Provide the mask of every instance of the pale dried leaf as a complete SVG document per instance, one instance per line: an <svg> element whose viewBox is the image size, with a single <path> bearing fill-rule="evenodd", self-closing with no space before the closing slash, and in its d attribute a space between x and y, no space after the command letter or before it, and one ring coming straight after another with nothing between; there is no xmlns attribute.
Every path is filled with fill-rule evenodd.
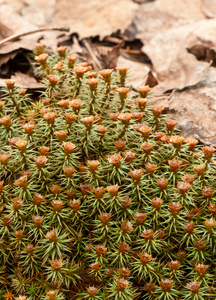
<svg viewBox="0 0 216 300"><path fill-rule="evenodd" d="M128 82L129 84L135 86L133 87L138 87L144 85L145 85L146 80L150 69L149 65L135 61L134 61L127 59L121 55L120 55L117 61L117 67L128 67L129 69L129 75Z"/></svg>
<svg viewBox="0 0 216 300"><path fill-rule="evenodd" d="M157 7L161 12L165 12L177 19L189 19L190 21L203 19L205 17L202 10L202 0L189 0L191 1L185 0L176 1L170 0L159 0L155 2Z"/></svg>
<svg viewBox="0 0 216 300"><path fill-rule="evenodd" d="M43 85L41 83L37 82L35 78L23 73L19 72L15 73L11 78L16 80L16 85L22 88L26 88L31 89L41 88Z"/></svg>
<svg viewBox="0 0 216 300"><path fill-rule="evenodd" d="M216 0L202 0L202 5L203 13L207 16L205 17L211 18L215 18L216 16Z"/></svg>
<svg viewBox="0 0 216 300"><path fill-rule="evenodd" d="M197 25L196 22L192 24L169 30L163 33L160 33L156 35L150 40L148 44L141 49L148 55L151 60L159 82L159 87L161 92L167 90L175 88L181 89L187 86L190 86L198 83L204 76L209 64L205 62L199 61L191 54L188 53L187 49L187 43L191 36Z"/></svg>
<svg viewBox="0 0 216 300"><path fill-rule="evenodd" d="M124 46L124 41L121 42L110 50L109 50L104 54L105 53L100 53L100 58L101 56L103 68L111 68L111 69L116 67L117 60L120 53L120 48Z"/></svg>
<svg viewBox="0 0 216 300"><path fill-rule="evenodd" d="M215 86L216 76L216 72L215 68L211 67L206 74L202 82L199 83L192 88L181 91L176 91L170 101L169 99L162 100L162 99L154 101L161 106L165 107L167 113L172 116L172 118L178 121L178 127L182 130L182 134L186 137L194 137L201 141L202 143L207 144L211 144L216 146L216 136L215 138L216 124L215 120L216 118L216 95Z"/></svg>
<svg viewBox="0 0 216 300"><path fill-rule="evenodd" d="M84 1L77 0L73 0L73 5L69 5L68 0L62 0L57 2L56 7L55 6L56 11L55 15L50 25L58 24L61 26L66 26L70 27L72 32L78 32L81 37L87 37L96 35L100 35L101 38L119 30L124 31L131 23L138 7L139 6L130 0L102 0L88 0L88 2Z"/></svg>

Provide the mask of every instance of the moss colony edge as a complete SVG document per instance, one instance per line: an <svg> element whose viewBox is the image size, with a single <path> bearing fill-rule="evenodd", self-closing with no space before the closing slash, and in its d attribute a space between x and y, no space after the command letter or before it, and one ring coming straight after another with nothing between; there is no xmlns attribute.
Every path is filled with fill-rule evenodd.
<svg viewBox="0 0 216 300"><path fill-rule="evenodd" d="M115 71L107 69L95 73L85 62L78 62L75 57L67 56L65 47L59 47L56 54L48 55L41 44L36 51L36 62L45 90L35 102L25 90L17 88L13 80L5 80L6 87L2 89L3 94L0 104L0 258L0 299L46 299L50 300L71 299L110 299L119 300L158 299L162 300L187 299L201 300L216 299L214 284L216 280L215 265L215 228L216 205L215 198L216 170L213 147L199 145L196 139L181 137L175 128L176 122L163 114L163 108L151 104L151 92L148 86L140 87L138 94L125 86L128 68L120 68Z"/></svg>

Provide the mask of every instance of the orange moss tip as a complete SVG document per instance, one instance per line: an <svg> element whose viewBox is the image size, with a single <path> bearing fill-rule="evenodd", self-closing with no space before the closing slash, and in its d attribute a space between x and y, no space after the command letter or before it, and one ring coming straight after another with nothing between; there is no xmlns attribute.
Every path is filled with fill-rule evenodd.
<svg viewBox="0 0 216 300"><path fill-rule="evenodd" d="M164 109L163 107L157 107L159 106L154 105L152 109L153 115L155 118L159 118L160 117L162 112Z"/></svg>
<svg viewBox="0 0 216 300"><path fill-rule="evenodd" d="M81 200L79 199L77 200L73 199L75 200L71 200L69 204L74 212L77 212L79 209L81 204Z"/></svg>
<svg viewBox="0 0 216 300"><path fill-rule="evenodd" d="M176 216L179 212L182 207L183 207L180 202L171 202L169 205L170 211L171 209L171 214L174 216Z"/></svg>
<svg viewBox="0 0 216 300"><path fill-rule="evenodd" d="M181 195L185 195L191 187L190 183L184 182L179 182L178 181L177 186Z"/></svg>
<svg viewBox="0 0 216 300"><path fill-rule="evenodd" d="M151 89L147 84L146 86L142 86L137 88L138 92L139 90L140 95L142 98L146 98L149 93L151 90Z"/></svg>
<svg viewBox="0 0 216 300"><path fill-rule="evenodd" d="M67 100L61 100L57 102L57 103L60 107L65 108L67 109L69 105L69 99L65 99Z"/></svg>
<svg viewBox="0 0 216 300"><path fill-rule="evenodd" d="M42 146L38 148L39 151L42 156L46 156L48 153L50 149L51 148L44 146Z"/></svg>
<svg viewBox="0 0 216 300"><path fill-rule="evenodd" d="M11 115L7 115L1 118L0 119L0 124L1 124L7 129L9 129L11 126Z"/></svg>
<svg viewBox="0 0 216 300"><path fill-rule="evenodd" d="M74 66L74 70L76 74L76 75L78 78L82 78L84 75L88 70L86 67L82 66L76 66L75 68Z"/></svg>
<svg viewBox="0 0 216 300"><path fill-rule="evenodd" d="M173 285L174 281L169 279L165 279L160 281L160 286L161 284L162 289L165 293L170 291Z"/></svg>
<svg viewBox="0 0 216 300"><path fill-rule="evenodd" d="M194 294L198 294L200 283L193 281L194 282L187 283L187 286L190 291Z"/></svg>
<svg viewBox="0 0 216 300"><path fill-rule="evenodd" d="M35 60L43 66L45 65L49 56L47 53L43 53L35 57Z"/></svg>
<svg viewBox="0 0 216 300"><path fill-rule="evenodd" d="M135 184L139 184L141 180L143 173L142 169L137 169L139 170L133 170L129 172L129 174L132 178Z"/></svg>
<svg viewBox="0 0 216 300"><path fill-rule="evenodd" d="M0 99L0 111L1 111L3 107L6 102L7 101L1 101Z"/></svg>
<svg viewBox="0 0 216 300"><path fill-rule="evenodd" d="M144 165L146 166L145 167L148 174L152 175L157 168L158 166L154 164L148 163Z"/></svg>
<svg viewBox="0 0 216 300"><path fill-rule="evenodd" d="M16 80L9 79L5 79L4 81L6 85L8 90L11 91L13 90L15 86Z"/></svg>
<svg viewBox="0 0 216 300"><path fill-rule="evenodd" d="M98 200L102 198L105 191L105 188L103 187L97 187L92 190L92 191L95 195L96 199L98 199Z"/></svg>
<svg viewBox="0 0 216 300"><path fill-rule="evenodd" d="M57 114L56 112L48 112L43 115L43 116L45 120L46 120L48 124L53 125L55 121L55 118Z"/></svg>
<svg viewBox="0 0 216 300"><path fill-rule="evenodd" d="M51 75L48 75L49 83L51 87L53 87L57 84L60 79L61 78L53 74L49 74Z"/></svg>
<svg viewBox="0 0 216 300"><path fill-rule="evenodd" d="M76 60L77 58L73 56L67 56L68 66L68 68L73 68Z"/></svg>
<svg viewBox="0 0 216 300"><path fill-rule="evenodd" d="M52 200L52 202L51 202L54 212L60 212L62 208L62 206L65 204L60 200Z"/></svg>
<svg viewBox="0 0 216 300"><path fill-rule="evenodd" d="M6 153L2 153L1 155L0 153L0 161L1 165L6 165L8 160L10 156L10 155Z"/></svg>
<svg viewBox="0 0 216 300"><path fill-rule="evenodd" d="M65 155L67 156L73 152L73 151L76 147L76 145L70 142L65 142L63 143L64 151Z"/></svg>
<svg viewBox="0 0 216 300"><path fill-rule="evenodd" d="M57 48L57 51L60 57L65 57L66 55L67 46L61 46Z"/></svg>
<svg viewBox="0 0 216 300"><path fill-rule="evenodd" d="M142 133L143 137L147 137L149 136L152 129L152 127L150 127L144 124L145 125L140 124L136 124L135 126L134 124L134 128L139 132Z"/></svg>
<svg viewBox="0 0 216 300"><path fill-rule="evenodd" d="M180 136L175 135L177 136L172 136L170 137L170 141L173 145L174 147L178 149L180 148L182 144L185 139L184 137Z"/></svg>
<svg viewBox="0 0 216 300"><path fill-rule="evenodd" d="M97 293L98 292L98 288L97 288L93 286L89 286L87 289L88 294L92 297L94 298L94 297Z"/></svg>
<svg viewBox="0 0 216 300"><path fill-rule="evenodd" d="M146 152L146 155L150 154L151 151L154 145L153 143L149 143L145 142L140 146L144 152L145 154Z"/></svg>
<svg viewBox="0 0 216 300"><path fill-rule="evenodd" d="M95 117L94 116L91 116L83 118L80 120L83 122L87 129L90 129L92 126L95 119Z"/></svg>
<svg viewBox="0 0 216 300"><path fill-rule="evenodd" d="M134 153L130 151L125 151L127 152L123 152L122 154L126 162L130 162L128 163L132 162L132 161L134 158L136 154L137 153Z"/></svg>
<svg viewBox="0 0 216 300"><path fill-rule="evenodd" d="M133 227L130 221L126 220L125 219L122 223L121 228L122 233L125 233L133 231Z"/></svg>
<svg viewBox="0 0 216 300"><path fill-rule="evenodd" d="M23 188L23 189L27 189L28 184L27 183L27 179L28 179L27 175L23 175L25 176L22 176L18 179L14 181L14 184L19 186Z"/></svg>
<svg viewBox="0 0 216 300"><path fill-rule="evenodd" d="M141 237L144 237L146 241L152 241L153 239L153 235L154 237L155 231L152 229L148 229L150 230L144 230L141 235Z"/></svg>
<svg viewBox="0 0 216 300"><path fill-rule="evenodd" d="M60 185L52 185L52 187L50 188L54 195L59 195L61 187Z"/></svg>
<svg viewBox="0 0 216 300"><path fill-rule="evenodd" d="M143 213L141 213L137 211L134 216L135 219L138 226L140 225L144 225L143 224L147 217L147 214Z"/></svg>
<svg viewBox="0 0 216 300"><path fill-rule="evenodd" d="M91 90L94 91L96 90L99 80L98 78L91 78L87 80L87 82Z"/></svg>
<svg viewBox="0 0 216 300"><path fill-rule="evenodd" d="M50 240L50 242L52 242L56 243L58 240L58 238L56 234L56 230L54 230L47 232L47 234L45 236L46 238Z"/></svg>
<svg viewBox="0 0 216 300"><path fill-rule="evenodd" d="M109 162L109 163L118 168L120 167L121 163L121 159L122 159L121 155L117 154L113 154L115 155L108 156L108 158L107 158Z"/></svg>
<svg viewBox="0 0 216 300"><path fill-rule="evenodd" d="M170 119L166 120L165 119L165 123L168 131L172 132L173 131L175 126L177 123L177 121Z"/></svg>
<svg viewBox="0 0 216 300"><path fill-rule="evenodd" d="M172 271L176 271L180 266L180 262L178 261L172 261L168 263L168 264Z"/></svg>
<svg viewBox="0 0 216 300"><path fill-rule="evenodd" d="M33 205L39 206L43 201L44 203L45 197L38 193L34 193L33 198Z"/></svg>
<svg viewBox="0 0 216 300"><path fill-rule="evenodd" d="M37 156L39 157L35 157L34 160L38 168L38 169L42 169L45 165L48 159L46 156Z"/></svg>
<svg viewBox="0 0 216 300"><path fill-rule="evenodd" d="M159 210L163 203L163 200L157 197L156 197L151 200L153 207L155 210Z"/></svg>
<svg viewBox="0 0 216 300"><path fill-rule="evenodd" d="M75 115L72 113L65 113L66 123L69 125L71 125L76 118L77 118L77 115Z"/></svg>
<svg viewBox="0 0 216 300"><path fill-rule="evenodd" d="M72 107L75 112L80 110L81 107L83 103L84 102L80 100L82 99L74 99L69 102L69 103L71 107Z"/></svg>
<svg viewBox="0 0 216 300"><path fill-rule="evenodd" d="M126 141L120 140L118 140L114 142L114 144L118 150L119 151L123 151L126 145Z"/></svg>
<svg viewBox="0 0 216 300"><path fill-rule="evenodd" d="M116 279L116 290L120 292L124 291L129 285L129 282L127 280L121 279Z"/></svg>
<svg viewBox="0 0 216 300"><path fill-rule="evenodd" d="M25 130L26 134L31 135L32 135L33 131L35 127L35 123L31 121L27 123L23 125L22 124L22 128Z"/></svg>
<svg viewBox="0 0 216 300"><path fill-rule="evenodd" d="M97 160L88 160L87 163L91 172L94 173L97 169L100 164L101 163Z"/></svg>
<svg viewBox="0 0 216 300"><path fill-rule="evenodd" d="M37 55L39 55L43 53L44 53L45 49L45 45L43 44L38 43L36 46Z"/></svg>
<svg viewBox="0 0 216 300"><path fill-rule="evenodd" d="M129 113L122 113L118 115L117 119L121 121L123 124L128 125L130 121L130 120L133 116L133 114Z"/></svg>
<svg viewBox="0 0 216 300"><path fill-rule="evenodd" d="M58 137L59 141L65 141L67 136L68 132L67 130L58 130L60 131L55 131L54 134L55 135Z"/></svg>
<svg viewBox="0 0 216 300"><path fill-rule="evenodd" d="M118 71L120 76L125 77L126 77L127 73L129 69L129 67L118 67L117 70Z"/></svg>
<svg viewBox="0 0 216 300"><path fill-rule="evenodd" d="M109 222L111 217L111 214L107 213L100 213L102 214L98 216L102 223L102 224L106 226L106 224L107 226Z"/></svg>
<svg viewBox="0 0 216 300"><path fill-rule="evenodd" d="M114 70L112 69L104 69L100 71L100 74L105 81L109 81L111 77L111 75Z"/></svg>

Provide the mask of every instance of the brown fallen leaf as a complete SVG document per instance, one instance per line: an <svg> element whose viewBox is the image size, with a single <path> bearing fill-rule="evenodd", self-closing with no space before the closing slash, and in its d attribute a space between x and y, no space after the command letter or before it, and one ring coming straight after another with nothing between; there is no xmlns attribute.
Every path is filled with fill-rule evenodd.
<svg viewBox="0 0 216 300"><path fill-rule="evenodd" d="M14 58L18 53L26 52L27 51L31 51L36 48L37 41L36 40L24 39L23 40L11 43L9 43L1 47L0 48L0 67L4 64L6 64L9 60Z"/></svg>
<svg viewBox="0 0 216 300"><path fill-rule="evenodd" d="M18 72L14 74L16 75L12 75L11 78L12 80L16 80L16 85L20 87L21 88L30 89L41 89L43 86L40 82L36 81L36 79L35 78L23 73L19 72ZM5 83L3 79L0 79L0 87L5 86Z"/></svg>
<svg viewBox="0 0 216 300"><path fill-rule="evenodd" d="M73 0L73 5L69 5L67 0L56 1L55 9L55 13L49 25L56 26L56 25L70 27L72 32L78 32L81 38L93 36L98 35L102 38L110 35L118 30L124 32L129 25L131 24L136 11L139 6L131 0L102 0L89 0L87 1ZM37 0L33 1L35 2L31 2L32 7L36 5Z"/></svg>
<svg viewBox="0 0 216 300"><path fill-rule="evenodd" d="M165 12L177 19L196 20L200 20L204 18L205 18L205 16L202 10L202 0L189 0L191 1L185 0L178 1L168 0L158 0L156 3L157 8L162 12Z"/></svg>
<svg viewBox="0 0 216 300"><path fill-rule="evenodd" d="M1 20L0 22L0 40L13 34L13 32L10 28L5 25L1 23Z"/></svg>
<svg viewBox="0 0 216 300"><path fill-rule="evenodd" d="M147 85L152 88L157 85L158 85L158 81L157 80L153 74L152 71L149 71L147 75L147 78L145 82L145 85Z"/></svg>
<svg viewBox="0 0 216 300"><path fill-rule="evenodd" d="M206 72L208 68L209 64L206 62L198 61L193 54L188 53L187 49L187 45L191 43L191 39L196 40L198 38L191 37L193 32L195 31L197 25L205 21L199 21L199 22L173 29L167 31L162 33L159 33L152 38L142 49L149 57L153 65L153 68L156 73L159 84L157 87L158 91L163 92L172 89L176 88L181 89L187 86L190 86L198 83L202 79Z"/></svg>
<svg viewBox="0 0 216 300"><path fill-rule="evenodd" d="M124 45L124 40L117 45L112 48L112 49L107 51L107 53L99 53L100 58L101 57L102 62L102 67L105 68L111 69L116 67L118 57L120 54L120 50Z"/></svg>
<svg viewBox="0 0 216 300"><path fill-rule="evenodd" d="M136 88L140 86L145 85L145 82L151 67L149 64L142 63L135 61L130 60L121 55L118 58L117 63L117 67L128 67L129 69L128 75L129 74L127 83L131 85Z"/></svg>
<svg viewBox="0 0 216 300"><path fill-rule="evenodd" d="M194 54L197 59L202 61L211 62L212 67L213 66L216 66L216 48L214 47L208 47L202 44L196 44L189 48L187 48L188 52Z"/></svg>
<svg viewBox="0 0 216 300"><path fill-rule="evenodd" d="M211 18L215 18L216 16L216 0L202 0L202 9L203 13L207 16L205 17Z"/></svg>
<svg viewBox="0 0 216 300"><path fill-rule="evenodd" d="M215 87L216 75L216 71L214 67L210 67L203 80L203 81L193 86L194 87L187 88L181 91L176 90L171 99L159 99L154 101L154 103L157 103L161 106L165 107L165 112L169 114L170 117L178 121L178 126L181 130L183 135L186 137L195 137L200 141L205 144L211 144L216 146L216 136L215 138L216 124L215 120L216 118L216 94Z"/></svg>

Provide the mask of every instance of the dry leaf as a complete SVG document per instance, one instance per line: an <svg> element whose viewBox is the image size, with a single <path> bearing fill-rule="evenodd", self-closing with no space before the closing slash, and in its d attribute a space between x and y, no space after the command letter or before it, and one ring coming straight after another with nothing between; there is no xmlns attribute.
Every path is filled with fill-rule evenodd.
<svg viewBox="0 0 216 300"><path fill-rule="evenodd" d="M129 69L129 73L128 84L129 84L135 87L135 88L140 86L145 85L145 81L147 77L150 70L150 66L147 64L134 61L127 59L121 55L120 55L117 61L117 67L128 67Z"/></svg>
<svg viewBox="0 0 216 300"><path fill-rule="evenodd" d="M34 89L41 88L43 85L37 81L36 80L35 78L23 73L18 72L13 76L10 78L16 80L16 85L22 88Z"/></svg>
<svg viewBox="0 0 216 300"><path fill-rule="evenodd" d="M207 68L209 64L205 62L198 61L193 55L188 53L187 48L186 50L188 41L196 27L197 23L192 23L194 24L184 26L166 31L167 32L160 33L154 36L142 49L150 58L157 76L159 82L158 89L160 88L160 92L176 88L182 89L182 88L196 84L202 79L205 74Z"/></svg>
<svg viewBox="0 0 216 300"><path fill-rule="evenodd" d="M102 60L102 67L105 68L109 68L111 69L116 67L117 60L120 53L120 49L124 46L124 41L122 41L122 42L115 46L110 50L108 50L106 54L101 53L99 54Z"/></svg>
<svg viewBox="0 0 216 300"><path fill-rule="evenodd" d="M216 125L215 121L216 117L216 94L215 87L216 75L216 71L214 67L210 67L204 78L202 82L199 83L193 87L186 89L182 91L176 91L171 99L159 100L154 101L154 103L159 103L159 105L165 107L168 114L174 119L178 121L178 127L182 130L182 134L186 137L194 137L201 141L202 143L207 144L211 144L216 146L216 136L215 138Z"/></svg>
<svg viewBox="0 0 216 300"><path fill-rule="evenodd" d="M204 18L206 16L203 14L202 7L202 0L189 0L191 1L185 0L176 1L170 0L159 0L155 2L157 7L161 12L165 12L177 19L187 19L191 21L192 20L199 20Z"/></svg>
<svg viewBox="0 0 216 300"><path fill-rule="evenodd" d="M70 6L68 0L62 0L57 2L55 8L56 12L54 16L50 25L58 24L59 26L63 26L70 27L72 32L78 32L81 37L86 37L98 35L102 38L108 35L110 35L118 30L124 32L126 28L130 25L132 21L136 11L139 6L130 0L102 0L89 0L87 1L73 0ZM32 2L35 3L36 1Z"/></svg>
<svg viewBox="0 0 216 300"><path fill-rule="evenodd" d="M145 82L145 85L147 85L152 88L153 87L157 85L158 85L158 81L157 80L151 71L149 71L147 75L147 78Z"/></svg>
<svg viewBox="0 0 216 300"><path fill-rule="evenodd" d="M207 16L205 17L211 18L215 18L216 16L216 0L202 0L202 7L203 13Z"/></svg>

